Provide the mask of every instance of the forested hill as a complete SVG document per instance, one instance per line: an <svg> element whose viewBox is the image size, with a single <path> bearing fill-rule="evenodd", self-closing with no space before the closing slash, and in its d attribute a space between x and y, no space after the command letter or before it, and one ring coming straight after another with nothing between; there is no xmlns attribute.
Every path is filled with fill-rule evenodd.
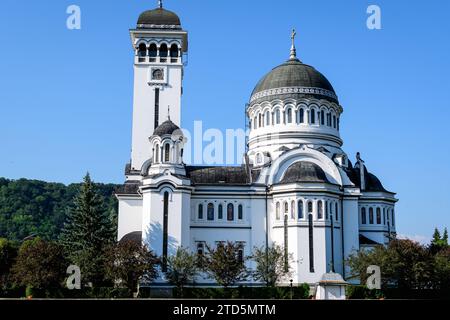
<svg viewBox="0 0 450 320"><path fill-rule="evenodd" d="M12 240L21 240L31 235L36 235L46 239L56 239L59 235L65 219L66 213L72 207L74 198L80 189L81 183L66 185L59 183L51 183L42 181L25 179L11 180L0 177L0 238L6 238ZM118 185L113 184L103 184L95 183L96 189L104 204L104 208L115 222L117 218L117 202L113 194L114 190Z"/></svg>

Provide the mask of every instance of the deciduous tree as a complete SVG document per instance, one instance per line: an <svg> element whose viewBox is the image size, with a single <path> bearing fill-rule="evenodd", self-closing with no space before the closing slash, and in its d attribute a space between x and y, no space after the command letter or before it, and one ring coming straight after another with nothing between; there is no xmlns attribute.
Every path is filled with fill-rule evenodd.
<svg viewBox="0 0 450 320"><path fill-rule="evenodd" d="M185 285L193 282L198 271L199 271L197 255L190 252L186 249L181 247L177 249L176 254L168 257L167 260L167 272L165 272L165 276L170 283L176 286L179 291L180 295L183 296L183 289Z"/></svg>
<svg viewBox="0 0 450 320"><path fill-rule="evenodd" d="M37 289L47 289L60 287L64 280L66 273L67 263L64 257L62 247L55 242L49 242L38 238L24 242L19 249L17 258L12 268L12 275L15 285L31 287Z"/></svg>
<svg viewBox="0 0 450 320"><path fill-rule="evenodd" d="M243 256L243 244L229 241L226 243L220 243L214 248L207 246L207 251L203 265L205 270L209 275L212 278L219 284L226 288L230 287L239 282L244 281L248 278L249 273L245 265L246 257Z"/></svg>
<svg viewBox="0 0 450 320"><path fill-rule="evenodd" d="M256 268L253 273L253 278L257 281L263 281L268 287L274 287L278 283L291 275L291 263L293 259L291 254L287 257L285 256L284 247L274 244L268 248L264 247L254 247L252 258L256 263Z"/></svg>
<svg viewBox="0 0 450 320"><path fill-rule="evenodd" d="M157 271L156 267L159 261L152 251L150 251L146 245L132 241L123 241L109 247L106 253L106 277L113 282L120 283L132 292L136 291L139 281L150 282L154 280L157 276Z"/></svg>

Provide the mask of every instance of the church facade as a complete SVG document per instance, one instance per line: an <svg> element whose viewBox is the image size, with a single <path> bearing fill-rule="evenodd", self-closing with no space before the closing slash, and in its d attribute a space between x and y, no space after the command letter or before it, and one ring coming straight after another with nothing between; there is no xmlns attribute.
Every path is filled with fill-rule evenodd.
<svg viewBox="0 0 450 320"><path fill-rule="evenodd" d="M190 166L183 162L183 135L181 129L181 102L184 65L182 55L188 51L188 34L182 27L178 15L161 7L141 13L135 29L130 30L134 54L134 94L131 162L125 167L126 182L116 193L119 203L118 240L135 240L144 242L159 256L164 258L173 254L181 246L202 255L208 246L214 246L223 241L241 242L243 246L242 256L250 255L254 247L270 246L274 243L281 245L292 255L292 283L317 283L325 272L335 271L345 278L350 274L343 261L356 250L379 244L387 244L395 234L395 194L385 189L377 177L370 172L358 153L354 165L342 148L343 141L340 135L340 121L343 109L330 82L312 66L305 64L297 58L293 35L289 59L263 76L252 91L246 110L250 128L244 164L240 166ZM197 279L198 284L212 285L211 279ZM157 282L162 285L166 282L162 274ZM254 268L254 262L248 260L248 268Z"/></svg>

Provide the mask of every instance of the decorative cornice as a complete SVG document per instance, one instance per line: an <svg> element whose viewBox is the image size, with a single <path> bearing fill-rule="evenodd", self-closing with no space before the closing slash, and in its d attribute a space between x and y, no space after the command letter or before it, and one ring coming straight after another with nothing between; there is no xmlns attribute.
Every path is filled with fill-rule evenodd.
<svg viewBox="0 0 450 320"><path fill-rule="evenodd" d="M337 95L331 91L325 89L312 87L284 87L280 88L270 89L258 92L251 97L250 102L253 102L258 99L266 97L275 95L288 94L310 94L319 95L331 98L337 101L338 99Z"/></svg>
<svg viewBox="0 0 450 320"><path fill-rule="evenodd" d="M181 29L181 26L177 25L165 25L147 24L138 24L137 26L138 28L153 29Z"/></svg>

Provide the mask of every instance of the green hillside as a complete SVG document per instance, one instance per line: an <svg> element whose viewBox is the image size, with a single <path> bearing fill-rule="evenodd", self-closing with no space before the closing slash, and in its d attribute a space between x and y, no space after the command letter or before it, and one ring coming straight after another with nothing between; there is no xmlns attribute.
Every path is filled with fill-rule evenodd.
<svg viewBox="0 0 450 320"><path fill-rule="evenodd" d="M25 179L11 180L0 177L0 238L6 238L12 240L22 240L31 235L37 235L45 239L57 239L64 222L67 210L71 209L73 199L79 190L81 183L66 185L59 183L51 183L42 181ZM117 221L117 201L113 194L116 184L95 184L97 192L102 198L104 207L111 215L111 219Z"/></svg>

